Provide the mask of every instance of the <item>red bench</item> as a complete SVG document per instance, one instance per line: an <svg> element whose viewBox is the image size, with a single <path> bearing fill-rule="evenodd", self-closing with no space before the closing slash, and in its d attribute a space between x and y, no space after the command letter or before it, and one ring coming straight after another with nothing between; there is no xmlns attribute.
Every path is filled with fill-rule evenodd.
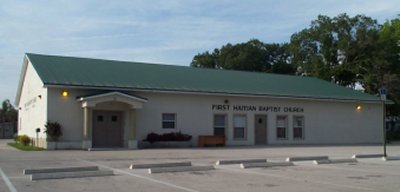
<svg viewBox="0 0 400 192"><path fill-rule="evenodd" d="M202 135L198 137L198 147L204 147L208 145L218 145L225 146L225 136L218 136L206 135Z"/></svg>

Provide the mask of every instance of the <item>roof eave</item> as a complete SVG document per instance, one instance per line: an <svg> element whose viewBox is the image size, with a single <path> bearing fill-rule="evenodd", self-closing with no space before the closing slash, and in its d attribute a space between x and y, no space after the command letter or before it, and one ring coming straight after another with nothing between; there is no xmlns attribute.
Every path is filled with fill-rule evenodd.
<svg viewBox="0 0 400 192"><path fill-rule="evenodd" d="M22 67L21 69L19 81L15 98L15 102L16 106L19 106L21 96L22 92L22 88L25 81L25 77L28 65L29 61L30 62L28 57L25 53L24 57Z"/></svg>
<svg viewBox="0 0 400 192"><path fill-rule="evenodd" d="M45 83L44 86L49 87L59 88L63 88L98 89L104 90L123 91L130 91L147 92L170 93L193 94L213 95L224 96L235 96L258 97L263 97L285 99L313 100L324 101L350 102L365 103L380 103L383 101L377 100L358 99L342 98L335 98L321 97L299 96L287 95L265 94L253 94L243 93L223 92L201 91L193 90L191 91L187 90L165 89L146 88L126 87L121 87L99 86L85 86L79 85L57 84L53 84ZM390 104L387 101L386 104Z"/></svg>

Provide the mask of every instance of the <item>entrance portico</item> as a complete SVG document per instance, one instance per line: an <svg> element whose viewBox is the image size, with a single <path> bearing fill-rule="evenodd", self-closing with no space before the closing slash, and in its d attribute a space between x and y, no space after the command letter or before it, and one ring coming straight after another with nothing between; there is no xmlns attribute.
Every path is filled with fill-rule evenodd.
<svg viewBox="0 0 400 192"><path fill-rule="evenodd" d="M87 149L95 147L118 147L137 148L136 127L136 109L141 109L146 101L147 103L147 99L119 92L109 92L105 93L80 97L78 99L83 109L83 117L84 117L82 133L82 148ZM94 137L98 138L105 137L112 137L108 143L96 143L96 139ZM108 119L103 119L104 118L110 118Z"/></svg>

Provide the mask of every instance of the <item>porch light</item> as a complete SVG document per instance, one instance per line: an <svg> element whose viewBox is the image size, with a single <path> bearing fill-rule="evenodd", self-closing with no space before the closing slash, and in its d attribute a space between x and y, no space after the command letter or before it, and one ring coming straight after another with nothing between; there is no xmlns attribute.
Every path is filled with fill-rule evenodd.
<svg viewBox="0 0 400 192"><path fill-rule="evenodd" d="M61 94L63 97L67 97L69 94L70 93L66 90L63 90Z"/></svg>
<svg viewBox="0 0 400 192"><path fill-rule="evenodd" d="M362 106L361 105L357 105L356 107L356 111L360 111L362 108Z"/></svg>

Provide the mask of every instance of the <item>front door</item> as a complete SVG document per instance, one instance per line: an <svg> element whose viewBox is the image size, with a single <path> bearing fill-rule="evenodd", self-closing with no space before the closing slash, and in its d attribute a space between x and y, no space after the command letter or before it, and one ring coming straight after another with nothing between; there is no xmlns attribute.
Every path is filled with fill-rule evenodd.
<svg viewBox="0 0 400 192"><path fill-rule="evenodd" d="M101 148L118 147L122 147L122 120L122 111L93 111L93 137L92 143L93 147Z"/></svg>
<svg viewBox="0 0 400 192"><path fill-rule="evenodd" d="M255 144L258 145L266 145L267 143L267 116L265 115L255 115L255 126L254 124L255 132Z"/></svg>

